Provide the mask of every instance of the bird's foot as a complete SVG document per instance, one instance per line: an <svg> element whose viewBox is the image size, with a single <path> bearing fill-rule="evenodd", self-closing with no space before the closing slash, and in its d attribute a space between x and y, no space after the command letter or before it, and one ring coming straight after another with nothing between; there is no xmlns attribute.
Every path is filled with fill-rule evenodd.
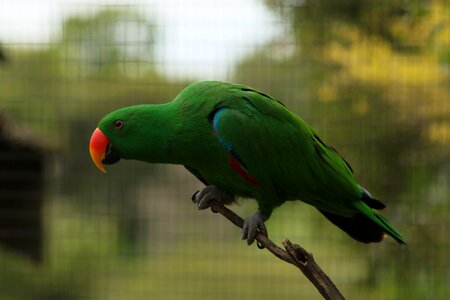
<svg viewBox="0 0 450 300"><path fill-rule="evenodd" d="M209 206L208 202L212 200L216 200L226 205L230 204L235 201L235 197L221 190L213 185L209 185L199 191L195 192L192 196L192 201L197 204L198 208L202 210L208 208Z"/></svg>
<svg viewBox="0 0 450 300"><path fill-rule="evenodd" d="M245 220L244 223L242 235L242 240L247 240L247 244L250 245L254 242L256 235L258 231L262 234L267 237L268 233L266 227L264 223L268 218L263 214L260 212L262 211L258 211L250 217Z"/></svg>

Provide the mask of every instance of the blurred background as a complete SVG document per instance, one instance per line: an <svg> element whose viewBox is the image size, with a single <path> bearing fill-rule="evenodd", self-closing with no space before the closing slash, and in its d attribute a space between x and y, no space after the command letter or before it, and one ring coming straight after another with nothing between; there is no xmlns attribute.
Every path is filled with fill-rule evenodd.
<svg viewBox="0 0 450 300"><path fill-rule="evenodd" d="M190 82L207 79L225 80L247 84L279 99L314 127L323 140L332 145L350 162L360 183L389 206L384 213L408 239L408 246L399 246L390 238L379 244L366 245L355 242L312 208L299 202L286 204L274 212L267 224L272 239L279 244L287 237L314 253L315 258L348 299L450 299L450 241L450 2L442 0L242 0L212 1L204 0L98 1L76 0L14 0L0 3L0 299L320 299L318 292L295 268L240 240L240 230L223 218L208 211L198 211L189 198L203 185L180 166L154 165L125 161L110 167L107 175L100 173L90 161L88 146L91 133L102 115L120 107L140 103L159 103L169 101ZM257 206L250 200L231 207L241 215L249 216Z"/></svg>

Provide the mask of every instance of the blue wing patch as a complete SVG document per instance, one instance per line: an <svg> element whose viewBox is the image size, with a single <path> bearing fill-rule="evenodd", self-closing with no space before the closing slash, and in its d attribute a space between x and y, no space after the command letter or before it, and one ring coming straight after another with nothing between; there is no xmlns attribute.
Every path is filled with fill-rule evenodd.
<svg viewBox="0 0 450 300"><path fill-rule="evenodd" d="M213 116L212 123L214 132L219 141L230 154L231 156L230 164L233 169L237 172L247 181L254 185L258 185L259 187L259 182L249 173L245 164L233 148L232 144L228 143L219 133L219 120L225 111L230 109L226 107L222 107L215 111L214 118Z"/></svg>

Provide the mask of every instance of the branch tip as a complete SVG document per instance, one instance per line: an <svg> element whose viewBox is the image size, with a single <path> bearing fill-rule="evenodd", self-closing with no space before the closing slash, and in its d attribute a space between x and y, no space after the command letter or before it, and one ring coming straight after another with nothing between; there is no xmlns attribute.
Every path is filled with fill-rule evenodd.
<svg viewBox="0 0 450 300"><path fill-rule="evenodd" d="M313 255L297 244L292 244L289 239L285 239L282 243L286 250L284 250L271 241L269 238L258 232L256 239L258 246L265 248L278 258L297 267L310 281L326 300L340 300L345 299L330 278L326 275L315 261ZM219 213L221 214L235 225L241 228L243 227L244 221L241 217L226 207L220 202L216 200L213 200L208 202L213 213Z"/></svg>

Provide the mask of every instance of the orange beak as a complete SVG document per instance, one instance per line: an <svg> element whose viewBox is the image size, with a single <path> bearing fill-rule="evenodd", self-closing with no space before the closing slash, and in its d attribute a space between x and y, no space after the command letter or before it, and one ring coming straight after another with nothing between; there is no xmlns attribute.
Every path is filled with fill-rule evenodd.
<svg viewBox="0 0 450 300"><path fill-rule="evenodd" d="M92 159L94 163L97 167L99 169L104 173L106 173L106 171L102 163L102 162L105 157L106 150L110 142L108 138L103 133L99 128L96 128L92 135L90 142L90 154Z"/></svg>

